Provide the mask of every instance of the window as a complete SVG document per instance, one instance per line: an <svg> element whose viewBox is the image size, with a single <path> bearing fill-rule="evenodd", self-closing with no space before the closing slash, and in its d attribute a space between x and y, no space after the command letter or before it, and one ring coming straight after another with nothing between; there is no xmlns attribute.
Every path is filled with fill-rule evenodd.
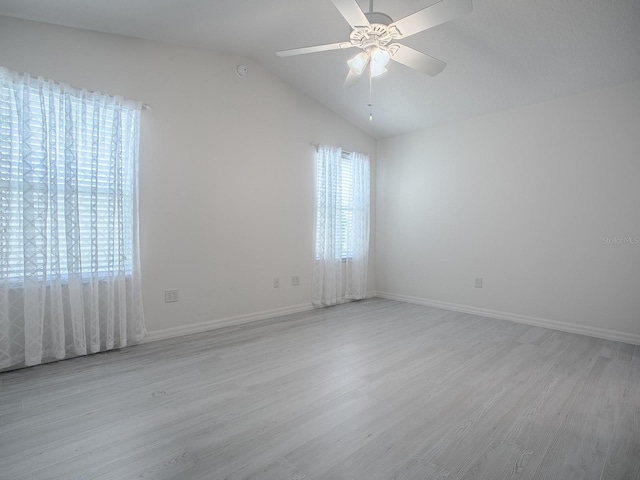
<svg viewBox="0 0 640 480"><path fill-rule="evenodd" d="M319 202L333 191L337 199L337 211L339 231L335 234L340 243L339 247L340 257L344 259L353 257L353 244L349 240L351 236L349 232L353 230L354 196L353 173L353 163L348 151L342 151L340 164L335 178L332 178L328 181L325 169L321 162L317 162L316 167L316 201ZM316 246L321 245L322 241L323 230L318 223L323 221L322 215L317 215L316 220ZM318 258L320 253L316 247L316 257Z"/></svg>
<svg viewBox="0 0 640 480"><path fill-rule="evenodd" d="M20 364L35 365L48 360L118 348L140 341L146 333L141 294L138 231L138 144L141 103L95 92L77 89L42 78L35 78L0 67L0 369Z"/></svg>
<svg viewBox="0 0 640 480"><path fill-rule="evenodd" d="M139 106L132 102L11 73L4 69L0 88L0 244L3 250L0 265L0 278L19 284L26 277L57 277L130 274L133 268L134 212L136 208Z"/></svg>
<svg viewBox="0 0 640 480"><path fill-rule="evenodd" d="M316 194L315 257L312 284L312 301L314 305L331 305L347 300L360 299L366 297L368 255L369 247L370 173L369 156L354 152L346 152L338 148L319 145L316 153L315 190Z"/></svg>

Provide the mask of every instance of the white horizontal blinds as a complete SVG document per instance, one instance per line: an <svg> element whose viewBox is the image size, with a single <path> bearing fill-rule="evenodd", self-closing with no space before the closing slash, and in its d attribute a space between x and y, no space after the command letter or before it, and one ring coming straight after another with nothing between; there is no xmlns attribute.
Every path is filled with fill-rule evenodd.
<svg viewBox="0 0 640 480"><path fill-rule="evenodd" d="M12 273L13 267L22 260L21 245L16 236L17 221L12 215L12 206L17 204L22 196L22 189L18 179L21 175L22 164L11 161L14 156L13 150L17 150L18 138L17 118L14 114L16 108L11 108L15 100L12 85L2 80L0 84L0 250L0 278L6 278Z"/></svg>
<svg viewBox="0 0 640 480"><path fill-rule="evenodd" d="M349 254L349 230L352 220L353 191L351 162L348 153L337 149L334 156L340 161L332 160L331 156L319 152L316 161L316 203L318 207L318 212L325 212L330 209L325 215L316 214L316 259L327 255L340 259L346 258ZM322 245L322 251L317 247Z"/></svg>
<svg viewBox="0 0 640 480"><path fill-rule="evenodd" d="M353 256L353 243L351 239L353 228L354 189L353 180L353 164L349 152L343 151L341 165L339 182L339 188L341 192L340 219L340 234L342 242L341 248L342 254L342 258L349 258Z"/></svg>
<svg viewBox="0 0 640 480"><path fill-rule="evenodd" d="M74 160L66 170L65 181L65 200L70 210L73 202L77 202L77 236L68 235L69 241L77 241L77 247L71 250L78 252L77 258L67 258L68 272L130 274L132 268L133 194L133 146L135 141L133 123L137 121L137 112L133 109L122 108L111 96L108 102L94 102L72 99L67 101L71 104L70 113L76 115L72 122L82 124L72 156ZM67 227L74 227L73 222L67 221ZM96 95L83 92L83 96Z"/></svg>
<svg viewBox="0 0 640 480"><path fill-rule="evenodd" d="M133 220L137 147L137 130L140 108L133 102L126 102L121 99L11 73L3 68L0 89L0 239L1 249L0 278L20 283L25 277L66 277L84 278L97 275L105 276L131 274L133 251Z"/></svg>

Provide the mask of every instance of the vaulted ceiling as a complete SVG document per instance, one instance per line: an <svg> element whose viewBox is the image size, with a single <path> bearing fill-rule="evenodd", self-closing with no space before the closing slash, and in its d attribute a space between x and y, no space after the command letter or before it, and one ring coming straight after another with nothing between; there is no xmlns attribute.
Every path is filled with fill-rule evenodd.
<svg viewBox="0 0 640 480"><path fill-rule="evenodd" d="M373 136L379 138L604 87L640 80L640 0L475 0L473 13L407 38L403 43L447 62L445 70L434 78L392 62L387 73L373 80L374 121L369 122L369 84L364 81L349 89L342 88L347 69L346 61L354 55L354 50L341 50L284 58L274 55L278 50L347 40L351 29L330 0L111 0L107 1L65 0L0 0L0 14L56 24L210 49L249 57ZM396 20L433 4L435 0L374 0L374 10L384 12ZM362 9L368 12L369 0L358 0Z"/></svg>

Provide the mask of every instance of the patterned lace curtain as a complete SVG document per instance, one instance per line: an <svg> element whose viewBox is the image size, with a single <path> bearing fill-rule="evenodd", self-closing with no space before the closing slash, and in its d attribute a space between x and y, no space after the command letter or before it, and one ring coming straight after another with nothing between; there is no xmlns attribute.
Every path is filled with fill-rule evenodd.
<svg viewBox="0 0 640 480"><path fill-rule="evenodd" d="M312 301L314 305L332 305L346 301L365 298L367 291L367 275L369 243L370 195L370 174L369 157L363 154L343 152L340 148L320 145L316 155L315 183L316 193L316 211L315 256L312 281Z"/></svg>
<svg viewBox="0 0 640 480"><path fill-rule="evenodd" d="M102 94L74 88L0 68L0 369L20 364L33 365L46 361L122 347L142 339L146 332L142 309L138 231L138 147L141 104Z"/></svg>

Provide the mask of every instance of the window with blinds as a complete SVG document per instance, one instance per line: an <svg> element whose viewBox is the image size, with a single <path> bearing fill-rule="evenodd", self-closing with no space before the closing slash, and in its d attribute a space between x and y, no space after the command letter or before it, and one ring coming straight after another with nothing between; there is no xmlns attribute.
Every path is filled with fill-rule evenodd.
<svg viewBox="0 0 640 480"><path fill-rule="evenodd" d="M327 171L320 162L316 162L316 204L322 203L328 196L332 196L336 201L335 221L338 227L333 238L336 243L336 251L342 259L353 258L353 243L349 241L350 233L353 229L354 192L353 177L353 164L349 152L343 151L339 168L332 171L334 175L329 178ZM317 215L316 220L316 246L327 244L322 237L326 231L320 223L327 220ZM320 256L317 251L316 257Z"/></svg>
<svg viewBox="0 0 640 480"><path fill-rule="evenodd" d="M105 95L77 90L73 94L31 78L16 86L4 80L0 86L0 227L0 278L20 283L25 277L85 277L99 275L131 273L133 252L133 217L136 188L139 110L122 104Z"/></svg>

